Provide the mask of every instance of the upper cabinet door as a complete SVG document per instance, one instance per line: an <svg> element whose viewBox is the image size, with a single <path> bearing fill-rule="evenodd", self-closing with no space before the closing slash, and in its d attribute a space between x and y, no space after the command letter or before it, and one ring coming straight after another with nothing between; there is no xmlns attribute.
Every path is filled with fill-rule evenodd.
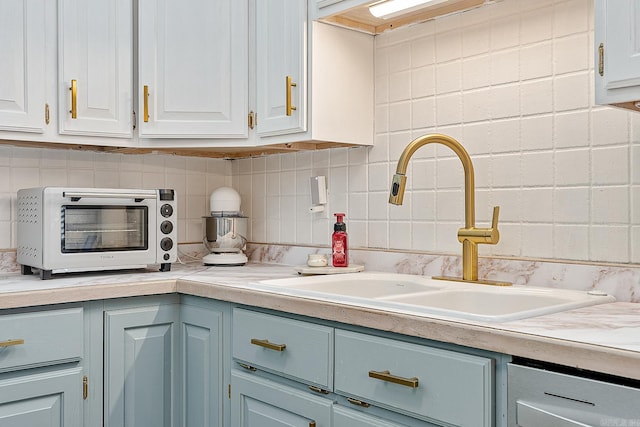
<svg viewBox="0 0 640 427"><path fill-rule="evenodd" d="M138 119L140 136L144 138L166 138L185 137L190 138L247 137L248 93L248 0L139 0L138 23L138 70L138 96L139 100Z"/></svg>
<svg viewBox="0 0 640 427"><path fill-rule="evenodd" d="M45 66L45 0L1 0L0 6L0 129L4 130L43 133L45 124L45 105L46 101L45 86L46 71Z"/></svg>
<svg viewBox="0 0 640 427"><path fill-rule="evenodd" d="M132 118L133 110L133 70L132 66L133 56L133 9L129 0L60 0L58 4L59 12L59 81L58 85L60 133L114 137L131 137L133 128Z"/></svg>
<svg viewBox="0 0 640 427"><path fill-rule="evenodd" d="M623 103L640 100L640 2L633 0L618 0L614 1L596 0L594 13L595 17L595 66L596 88L595 93L596 103L601 104Z"/></svg>
<svg viewBox="0 0 640 427"><path fill-rule="evenodd" d="M306 125L306 9L306 0L271 0L256 2L256 40L257 110L258 116L257 131L260 136L267 136L306 131Z"/></svg>

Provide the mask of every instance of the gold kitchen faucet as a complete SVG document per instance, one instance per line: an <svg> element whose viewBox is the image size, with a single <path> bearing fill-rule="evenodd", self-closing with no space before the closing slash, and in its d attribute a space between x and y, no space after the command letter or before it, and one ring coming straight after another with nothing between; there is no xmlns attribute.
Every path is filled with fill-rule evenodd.
<svg viewBox="0 0 640 427"><path fill-rule="evenodd" d="M478 280L478 244L497 244L499 240L498 222L499 206L494 206L492 224L490 228L475 228L475 193L473 164L469 155L463 146L456 140L446 135L440 134L430 134L416 138L405 147L398 161L396 172L393 177L390 195L389 203L396 205L402 205L407 178L406 173L409 161L416 150L425 145L432 143L445 145L454 151L463 165L465 180L464 186L465 198L465 227L458 230L458 240L463 244L463 271L462 278L440 277L433 277L437 279L452 280L505 286L511 283Z"/></svg>

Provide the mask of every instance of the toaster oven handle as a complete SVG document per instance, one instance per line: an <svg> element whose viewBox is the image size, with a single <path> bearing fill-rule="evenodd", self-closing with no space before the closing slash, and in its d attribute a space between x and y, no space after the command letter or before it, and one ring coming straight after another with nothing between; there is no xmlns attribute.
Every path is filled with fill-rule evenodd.
<svg viewBox="0 0 640 427"><path fill-rule="evenodd" d="M73 201L78 201L82 198L88 198L127 199L133 199L137 202L147 199L156 199L157 195L155 191L122 193L107 192L95 191L97 192L85 191L64 191L62 197L69 198Z"/></svg>

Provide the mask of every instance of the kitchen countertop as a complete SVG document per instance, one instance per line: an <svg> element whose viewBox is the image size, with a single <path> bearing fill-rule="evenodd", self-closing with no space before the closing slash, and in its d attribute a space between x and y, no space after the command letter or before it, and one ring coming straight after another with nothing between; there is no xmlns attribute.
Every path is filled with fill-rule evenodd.
<svg viewBox="0 0 640 427"><path fill-rule="evenodd" d="M292 266L268 264L249 264L243 267L206 267L199 264L185 265L174 265L172 271L139 270L122 272L70 274L44 281L35 276L23 276L11 273L0 276L0 309L16 308L134 296L180 293L244 304L445 342L565 365L640 380L640 304L621 302L597 305L559 313L500 323L494 323L439 317L429 317L405 314L391 311L286 295L259 290L251 286L252 281L298 276Z"/></svg>

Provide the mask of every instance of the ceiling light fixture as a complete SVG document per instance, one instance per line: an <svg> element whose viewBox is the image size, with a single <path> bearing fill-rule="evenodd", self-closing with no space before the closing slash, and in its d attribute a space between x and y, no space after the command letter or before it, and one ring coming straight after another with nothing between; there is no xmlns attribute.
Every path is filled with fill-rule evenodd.
<svg viewBox="0 0 640 427"><path fill-rule="evenodd" d="M432 6L449 0L384 0L371 5L369 8L370 13L377 18L388 19L420 9L428 6Z"/></svg>

